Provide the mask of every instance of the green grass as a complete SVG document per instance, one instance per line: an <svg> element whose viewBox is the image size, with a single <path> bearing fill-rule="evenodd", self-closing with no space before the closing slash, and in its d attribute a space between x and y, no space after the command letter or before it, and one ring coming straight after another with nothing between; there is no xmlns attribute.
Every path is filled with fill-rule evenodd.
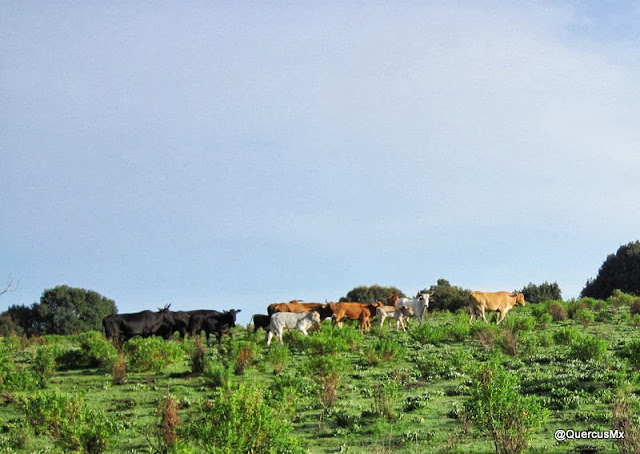
<svg viewBox="0 0 640 454"><path fill-rule="evenodd" d="M619 354L630 341L640 338L640 330L632 325L627 307L622 306L613 314L598 317L586 326L571 318L531 329L531 306L515 309L507 317L510 323L496 330L482 321L476 322L469 331L460 324L465 315L429 314L427 332L412 319L407 335L390 327L374 328L370 334L362 335L353 327L341 332L329 326L307 339L294 332L286 334L285 343L290 352L275 374L273 362L284 355L270 355L263 336L247 332L244 328L236 328L233 341L225 337L222 347L206 348L208 361L227 363L233 372L239 344L248 342L258 344L254 351L255 357L246 363L242 375L232 374L232 384L246 383L260 387L271 406L292 405L292 434L309 453L495 453L492 441L466 420L463 407L469 396L473 368L492 359L499 362L520 380L523 392L537 397L552 413L544 426L530 434L528 453L581 452L617 452L616 446L609 440L568 440L561 444L554 440L555 429L609 430L611 413L619 388L631 386L637 419L640 390L637 366ZM103 411L120 423L118 434L109 441L107 453L152 452L154 440L150 435L158 421L157 404L170 392L178 402L179 415L183 423L191 419L201 404L214 397L215 391L200 374L191 373L190 353L196 345L189 340L178 355L172 346L173 362L159 370L129 371L123 385L113 385L109 368L58 370L46 382L47 389L84 397L87 406L96 411ZM32 392L3 388L0 382L0 452L43 452L54 443L48 435L34 433L26 423L16 401ZM604 354L594 359L572 357L572 346L556 342L553 335L568 328L577 331L580 336L595 337L607 342ZM19 366L29 370L37 349L43 347L35 340L21 346L15 339L7 339L3 345L11 346L12 352L8 357ZM323 382L330 374L324 370L335 370L338 376L335 405L328 406L319 398ZM330 363L317 363L318 355L331 355L337 359ZM46 342L63 344L69 349L69 338L51 338ZM509 338L503 331L517 330L516 338ZM188 448L188 440L184 440L183 452L197 452ZM478 331L486 336L479 340ZM383 355L385 351L400 353Z"/></svg>

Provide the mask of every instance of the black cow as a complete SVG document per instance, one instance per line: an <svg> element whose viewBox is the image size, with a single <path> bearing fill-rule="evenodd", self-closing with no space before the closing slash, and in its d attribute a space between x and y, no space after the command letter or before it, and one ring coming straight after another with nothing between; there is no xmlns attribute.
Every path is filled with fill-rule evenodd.
<svg viewBox="0 0 640 454"><path fill-rule="evenodd" d="M235 326L236 314L241 311L233 309L232 310L220 312L215 310L208 310L190 311L191 315L189 326L189 333L191 337L199 335L202 330L205 331L208 347L210 344L210 334L215 333L219 345L223 334L231 334L229 330Z"/></svg>
<svg viewBox="0 0 640 454"><path fill-rule="evenodd" d="M114 342L120 350L122 343L137 335L144 337L148 337L169 331L170 327L175 326L175 320L168 304L163 309L159 309L157 313L147 310L135 313L115 314L107 317L103 319L103 325L106 337Z"/></svg>
<svg viewBox="0 0 640 454"><path fill-rule="evenodd" d="M261 328L267 331L270 323L270 315L257 314L253 314L252 320L254 325L254 332L257 332L258 329Z"/></svg>
<svg viewBox="0 0 640 454"><path fill-rule="evenodd" d="M168 324L164 325L158 330L157 335L161 336L165 339L170 339L177 330L182 340L188 332L191 315L190 311L173 311L172 314L175 322L171 325Z"/></svg>

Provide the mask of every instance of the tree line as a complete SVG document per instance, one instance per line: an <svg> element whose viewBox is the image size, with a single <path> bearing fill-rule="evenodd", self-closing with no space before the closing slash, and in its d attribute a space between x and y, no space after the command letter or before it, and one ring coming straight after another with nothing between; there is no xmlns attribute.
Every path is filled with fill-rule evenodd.
<svg viewBox="0 0 640 454"><path fill-rule="evenodd" d="M117 312L117 308L114 301L92 290L61 285L44 291L39 301L29 306L21 305L10 306L7 311L0 314L0 337L13 334L30 336L52 334L68 335L89 331L102 331L102 319ZM601 299L607 299L616 289L631 294L640 295L640 240L620 246L615 254L610 254L600 268L596 278L588 280L580 296ZM358 286L349 291L340 301L368 302L387 301L392 294L416 297L425 291L431 295L429 309L455 312L468 306L470 290L451 284L447 279L438 279L436 284L418 291L415 295L407 295L396 287L375 285L367 286ZM526 302L533 303L562 299L560 286L556 283L545 282L541 284L531 283L515 291L524 293Z"/></svg>

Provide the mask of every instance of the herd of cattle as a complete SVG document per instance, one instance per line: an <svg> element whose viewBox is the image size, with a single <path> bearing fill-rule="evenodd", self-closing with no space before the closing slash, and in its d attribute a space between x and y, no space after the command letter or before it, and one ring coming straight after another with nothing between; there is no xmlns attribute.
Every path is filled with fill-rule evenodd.
<svg viewBox="0 0 640 454"><path fill-rule="evenodd" d="M415 316L422 323L431 295L427 293L422 293L415 299L392 295L385 304L381 301L374 303L347 302L305 303L295 300L288 303L275 303L268 306L266 314L255 314L252 318L255 330L262 328L267 331L267 345L271 343L273 336L277 336L281 343L284 329L297 329L305 335L311 326L318 325L327 318L331 317L333 324L341 327L344 319L358 320L361 331L366 333L370 328L374 317L378 317L378 323L382 326L387 318L395 319L396 329L406 331L406 321L408 317ZM168 305L156 312L147 310L135 313L110 315L103 320L103 326L106 337L114 342L117 347L121 348L122 343L135 336L147 337L156 335L168 339L177 331L182 339L188 334L192 337L200 335L204 331L209 346L211 334L215 334L219 345L224 334L230 334L230 329L236 325L236 316L240 309L220 311L214 310L170 311ZM475 291L470 293L470 304L471 322L480 315L486 322L486 312L498 312L497 323L503 321L508 311L516 305L525 306L524 294L520 293Z"/></svg>

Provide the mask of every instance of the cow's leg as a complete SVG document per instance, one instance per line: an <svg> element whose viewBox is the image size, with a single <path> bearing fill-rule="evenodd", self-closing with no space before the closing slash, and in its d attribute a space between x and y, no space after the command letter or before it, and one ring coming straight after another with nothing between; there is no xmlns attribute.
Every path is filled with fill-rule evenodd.
<svg viewBox="0 0 640 454"><path fill-rule="evenodd" d="M480 310L480 314L485 322L487 322L486 316L484 308L483 308L481 309Z"/></svg>
<svg viewBox="0 0 640 454"><path fill-rule="evenodd" d="M277 335L281 344L283 344L283 338L282 340L283 335L283 331L281 328L279 331L278 329Z"/></svg>
<svg viewBox="0 0 640 454"><path fill-rule="evenodd" d="M270 345L273 335L273 333L270 329L267 334L267 345Z"/></svg>

